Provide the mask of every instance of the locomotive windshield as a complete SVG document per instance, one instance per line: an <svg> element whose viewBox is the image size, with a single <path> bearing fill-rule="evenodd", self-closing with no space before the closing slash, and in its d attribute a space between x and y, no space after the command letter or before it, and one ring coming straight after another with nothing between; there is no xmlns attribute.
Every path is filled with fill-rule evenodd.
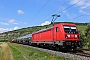
<svg viewBox="0 0 90 60"><path fill-rule="evenodd" d="M67 33L71 33L75 34L79 32L78 31L76 27L77 26L64 26L64 31Z"/></svg>

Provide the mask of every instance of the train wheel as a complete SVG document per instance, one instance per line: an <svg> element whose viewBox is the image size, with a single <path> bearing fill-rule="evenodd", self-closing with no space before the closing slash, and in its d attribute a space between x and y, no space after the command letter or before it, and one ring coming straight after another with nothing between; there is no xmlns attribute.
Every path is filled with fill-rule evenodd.
<svg viewBox="0 0 90 60"><path fill-rule="evenodd" d="M29 41L29 45L32 45L31 41Z"/></svg>

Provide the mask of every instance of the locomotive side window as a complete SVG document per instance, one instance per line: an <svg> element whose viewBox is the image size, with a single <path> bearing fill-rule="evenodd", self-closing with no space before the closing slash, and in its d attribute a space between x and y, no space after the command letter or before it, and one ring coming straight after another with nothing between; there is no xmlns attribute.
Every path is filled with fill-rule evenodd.
<svg viewBox="0 0 90 60"><path fill-rule="evenodd" d="M60 31L59 30L57 26L56 28L56 32Z"/></svg>
<svg viewBox="0 0 90 60"><path fill-rule="evenodd" d="M64 26L64 31L67 33L71 33L75 34L79 32L78 31L76 27L77 26Z"/></svg>

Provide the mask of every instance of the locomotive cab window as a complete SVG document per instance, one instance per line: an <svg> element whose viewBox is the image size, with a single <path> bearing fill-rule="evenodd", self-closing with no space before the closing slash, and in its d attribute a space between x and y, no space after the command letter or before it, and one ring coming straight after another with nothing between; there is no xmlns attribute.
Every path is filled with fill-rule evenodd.
<svg viewBox="0 0 90 60"><path fill-rule="evenodd" d="M56 28L56 32L60 31L59 30L57 26Z"/></svg>
<svg viewBox="0 0 90 60"><path fill-rule="evenodd" d="M75 27L77 26L64 26L64 31L67 33L72 33L75 34L73 33L77 34L78 32L77 28Z"/></svg>

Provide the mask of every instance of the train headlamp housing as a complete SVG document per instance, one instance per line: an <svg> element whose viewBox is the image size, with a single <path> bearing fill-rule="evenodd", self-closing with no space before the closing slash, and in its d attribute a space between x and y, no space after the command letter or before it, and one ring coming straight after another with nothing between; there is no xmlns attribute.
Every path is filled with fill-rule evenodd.
<svg viewBox="0 0 90 60"><path fill-rule="evenodd" d="M75 38L78 38L78 35L75 35Z"/></svg>
<svg viewBox="0 0 90 60"><path fill-rule="evenodd" d="M65 38L70 38L70 36L71 35L67 34L66 33Z"/></svg>

